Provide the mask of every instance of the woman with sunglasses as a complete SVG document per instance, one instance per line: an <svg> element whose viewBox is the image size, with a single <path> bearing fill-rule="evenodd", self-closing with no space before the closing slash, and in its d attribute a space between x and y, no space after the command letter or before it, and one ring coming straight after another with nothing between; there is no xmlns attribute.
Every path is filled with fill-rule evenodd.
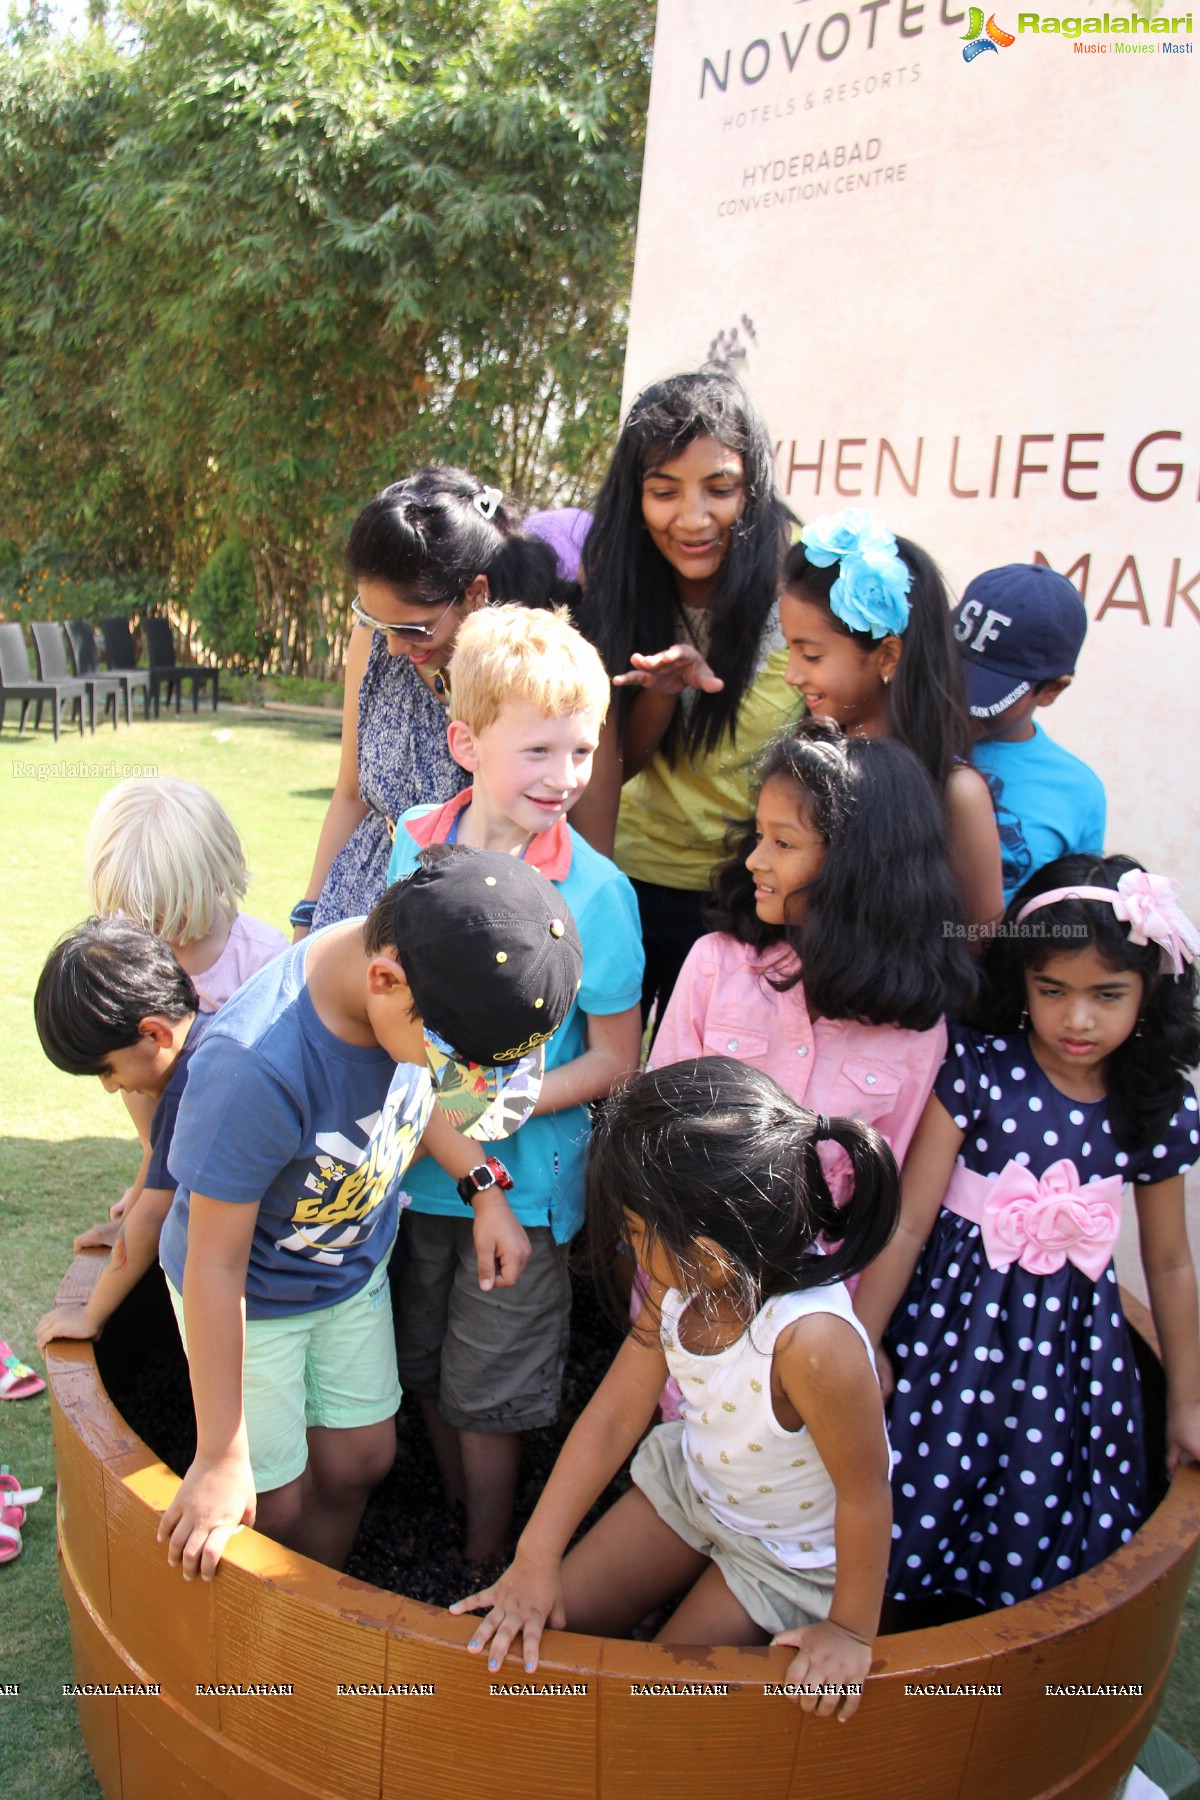
<svg viewBox="0 0 1200 1800"><path fill-rule="evenodd" d="M551 547L522 534L518 518L498 492L462 470L435 465L384 489L361 511L350 533L345 563L358 589L352 607L356 623L347 652L341 760L335 788L321 832L309 881L291 916L297 940L310 929L368 912L385 889L394 820L413 805L445 802L471 780L450 755L446 743L446 670L462 620L492 599L546 605L556 594L556 563Z"/></svg>

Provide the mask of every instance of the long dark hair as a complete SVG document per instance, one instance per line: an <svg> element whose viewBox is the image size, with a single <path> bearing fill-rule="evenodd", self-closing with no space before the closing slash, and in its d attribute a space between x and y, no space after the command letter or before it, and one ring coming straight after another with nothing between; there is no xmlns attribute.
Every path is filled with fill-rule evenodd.
<svg viewBox="0 0 1200 1800"><path fill-rule="evenodd" d="M611 676L628 671L631 653L655 654L678 641L680 614L675 572L651 541L642 518L642 485L646 474L682 453L693 440L708 435L743 458L745 505L713 585L706 655L725 685L719 694L689 694L687 706L678 706L662 747L670 761L685 747L690 754L712 749L725 731L735 732L738 709L759 665L761 636L775 600L790 511L775 492L772 447L766 428L740 383L723 369L707 368L653 384L637 397L628 414L595 505L594 520L583 549L581 624L602 655Z"/></svg>
<svg viewBox="0 0 1200 1800"><path fill-rule="evenodd" d="M902 639L903 647L896 673L887 691L888 733L918 755L940 795L955 764L968 760L972 737L961 666L952 635L948 594L942 575L931 557L914 542L897 536L897 553L913 575L909 593L910 617ZM829 594L839 574L838 563L824 569L809 563L804 544L795 544L788 553L783 570L783 587L827 608L832 627L865 650L877 648L879 640L862 631L851 630L829 607Z"/></svg>
<svg viewBox="0 0 1200 1800"><path fill-rule="evenodd" d="M475 501L488 490L466 470L430 465L384 489L367 504L355 520L347 544L346 565L352 579L375 578L404 589L406 601L431 607L444 607L463 593L477 574L487 575L491 598L539 606L551 603L559 586L555 553L544 541L523 535L519 516L502 502L481 512Z"/></svg>
<svg viewBox="0 0 1200 1800"><path fill-rule="evenodd" d="M707 922L760 952L785 943L800 966L767 979L782 992L802 981L807 1003L824 1017L929 1030L945 1012L959 1016L975 997L976 981L956 887L947 860L942 810L926 773L912 752L894 740L847 738L834 722L810 716L770 746L759 769L759 791L768 780L787 780L794 788L798 808L828 845L821 871L806 887L794 921L776 927L759 920L753 899L754 879L745 864L758 835L753 815L733 828L728 841L729 857L714 873L715 900Z"/></svg>
<svg viewBox="0 0 1200 1800"><path fill-rule="evenodd" d="M689 1291L701 1295L707 1286L695 1240L707 1236L722 1248L734 1272L739 1311L750 1320L770 1296L838 1282L867 1266L888 1243L899 1215L899 1176L889 1145L874 1128L851 1116L828 1119L822 1137L841 1146L851 1162L854 1190L844 1207L835 1204L817 1150L818 1115L797 1103L762 1071L723 1056L684 1061L635 1076L604 1103L591 1143L586 1204L591 1262L599 1270L611 1265L614 1239L631 1247L626 1210L642 1220L648 1247L661 1246L682 1272ZM816 1244L820 1236L841 1240L822 1256Z"/></svg>
<svg viewBox="0 0 1200 1800"><path fill-rule="evenodd" d="M1107 902L1069 898L1050 903L1018 925L1019 912L1030 899L1060 887L1083 886L1114 888L1121 875L1143 867L1130 857L1071 855L1039 868L1012 898L999 934L988 943L982 961L984 987L975 1022L993 1034L1017 1030L1026 1007L1026 972L1039 969L1054 956L1091 947L1112 968L1137 972L1144 982L1138 1029L1109 1055L1104 1070L1111 1132L1121 1149L1134 1152L1155 1143L1182 1100L1185 1073L1200 1059L1200 1016L1197 1011L1197 970L1191 963L1178 979L1162 971L1158 944L1135 945Z"/></svg>

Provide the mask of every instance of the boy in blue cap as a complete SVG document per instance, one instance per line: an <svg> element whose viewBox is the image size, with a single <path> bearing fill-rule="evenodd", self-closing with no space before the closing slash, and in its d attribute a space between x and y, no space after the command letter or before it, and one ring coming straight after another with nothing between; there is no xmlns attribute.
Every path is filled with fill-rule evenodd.
<svg viewBox="0 0 1200 1800"><path fill-rule="evenodd" d="M1088 765L1052 740L1033 716L1037 710L1053 704L1071 682L1088 624L1083 600L1066 577L1041 564L1012 564L986 571L970 582L952 616L976 736L971 758L991 787L1001 840L1005 905L1032 872L1064 854L1103 852L1107 809L1103 784Z"/></svg>

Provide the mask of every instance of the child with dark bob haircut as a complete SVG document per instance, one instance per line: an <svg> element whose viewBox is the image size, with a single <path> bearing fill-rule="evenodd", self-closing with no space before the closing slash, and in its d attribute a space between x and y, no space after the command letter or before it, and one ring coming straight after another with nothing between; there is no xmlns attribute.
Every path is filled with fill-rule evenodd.
<svg viewBox="0 0 1200 1800"><path fill-rule="evenodd" d="M533 1670L544 1625L609 1636L628 1635L648 1611L683 1596L657 1639L680 1645L784 1643L796 1648L787 1678L818 1690L800 1702L807 1710L850 1717L873 1656L890 1530L889 1463L880 1392L866 1335L855 1318L843 1280L881 1251L895 1225L898 1184L895 1163L881 1135L857 1118L820 1116L796 1104L767 1075L726 1058L708 1057L644 1073L605 1103L594 1139L588 1184L588 1232L600 1267L609 1266L615 1236L649 1273L649 1290L641 1318L569 1437L504 1576L452 1610L488 1610L469 1644L497 1667L514 1640ZM563 1560L580 1519L634 1448L632 1486ZM853 1168L853 1195L839 1210L826 1180L820 1150L837 1144ZM683 1391L682 1421L661 1425L641 1441L668 1370ZM843 1235L838 1250L823 1256L817 1241L835 1230Z"/></svg>
<svg viewBox="0 0 1200 1800"><path fill-rule="evenodd" d="M146 927L118 917L91 920L64 938L52 951L39 978L33 1007L41 1045L50 1061L69 1074L98 1076L107 1091L142 1097L150 1113L148 1158L141 1196L120 1221L109 1260L86 1304L57 1306L41 1318L36 1332L39 1351L54 1338L95 1338L141 1277L155 1265L161 1231L175 1192L168 1165L178 1110L192 1061L213 1016L200 1012L197 990L166 942Z"/></svg>

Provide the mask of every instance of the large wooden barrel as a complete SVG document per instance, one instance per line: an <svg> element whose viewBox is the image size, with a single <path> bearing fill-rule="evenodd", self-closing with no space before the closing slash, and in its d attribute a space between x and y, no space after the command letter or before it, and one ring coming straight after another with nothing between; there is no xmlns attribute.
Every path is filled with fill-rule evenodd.
<svg viewBox="0 0 1200 1800"><path fill-rule="evenodd" d="M809 1717L768 1687L784 1680L786 1650L680 1649L550 1632L536 1677L508 1663L499 1678L464 1650L472 1623L329 1571L250 1531L233 1539L214 1583L184 1583L155 1539L158 1522L177 1480L128 1427L103 1390L91 1344L58 1341L47 1354L57 1455L60 1576L70 1616L75 1674L79 1712L89 1754L108 1800L299 1800L299 1796L415 1800L512 1795L533 1800L717 1800L751 1793L759 1800L858 1800L870 1795L929 1800L1106 1800L1150 1731L1169 1669L1200 1532L1200 1469L1182 1469L1152 1516L1126 1547L1091 1571L1038 1598L965 1622L880 1637L859 1714L846 1726ZM103 1258L79 1257L61 1285L59 1303L86 1299ZM1134 1331L1153 1343L1146 1309L1124 1297Z"/></svg>

